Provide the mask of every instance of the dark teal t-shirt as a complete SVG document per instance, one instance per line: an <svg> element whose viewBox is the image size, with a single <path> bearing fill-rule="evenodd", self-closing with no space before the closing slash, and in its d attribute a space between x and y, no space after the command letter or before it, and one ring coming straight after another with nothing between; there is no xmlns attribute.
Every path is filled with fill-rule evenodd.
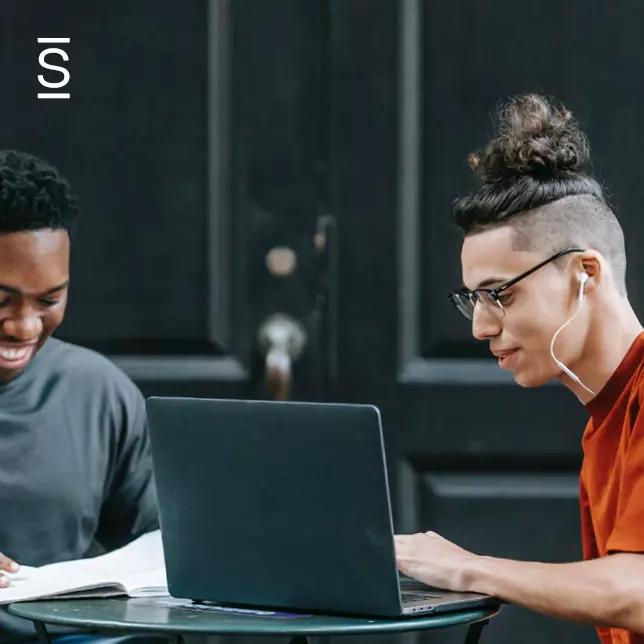
<svg viewBox="0 0 644 644"><path fill-rule="evenodd" d="M124 545L142 534L159 527L144 400L136 385L108 359L92 351L51 338L46 343L19 377L0 386L0 550L21 564L35 566L89 556ZM0 641L22 636L34 637L34 631L29 623L12 617L3 610L0 614Z"/></svg>

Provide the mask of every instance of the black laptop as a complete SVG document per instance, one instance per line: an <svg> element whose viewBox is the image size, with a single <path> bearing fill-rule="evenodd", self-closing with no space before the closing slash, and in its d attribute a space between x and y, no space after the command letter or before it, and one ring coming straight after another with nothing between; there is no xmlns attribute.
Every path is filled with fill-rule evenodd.
<svg viewBox="0 0 644 644"><path fill-rule="evenodd" d="M408 616L498 605L498 599L471 593L452 593L401 580L396 567L391 511L380 416L377 407L362 405L151 397L147 401L152 450L170 595L175 597L225 605L304 612L387 617Z"/></svg>

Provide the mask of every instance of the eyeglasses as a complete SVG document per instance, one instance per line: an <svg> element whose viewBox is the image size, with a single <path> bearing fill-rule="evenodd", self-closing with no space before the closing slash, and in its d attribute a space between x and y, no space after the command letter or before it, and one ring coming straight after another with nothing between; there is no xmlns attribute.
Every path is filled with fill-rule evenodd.
<svg viewBox="0 0 644 644"><path fill-rule="evenodd" d="M555 254L516 277L493 289L485 288L478 288L471 291L465 288L458 291L454 291L449 294L449 299L464 316L470 320L473 319L475 306L480 303L487 312L499 318L505 316L505 310L501 302L501 296L504 291L548 264L567 254L574 252L584 252L584 248L570 247Z"/></svg>

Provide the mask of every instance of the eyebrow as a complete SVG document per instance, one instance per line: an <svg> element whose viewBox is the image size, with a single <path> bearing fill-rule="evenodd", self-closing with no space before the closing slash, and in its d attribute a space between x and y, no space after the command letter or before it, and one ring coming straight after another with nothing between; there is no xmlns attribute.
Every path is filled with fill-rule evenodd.
<svg viewBox="0 0 644 644"><path fill-rule="evenodd" d="M0 291L3 291L7 293L20 295L24 293L21 289L8 285L0 284ZM69 281L66 282L47 291L42 295L50 295L56 293L65 289L69 285Z"/></svg>
<svg viewBox="0 0 644 644"><path fill-rule="evenodd" d="M499 285L506 282L511 278L503 277L491 277L482 281L476 286L474 290L491 286L495 285Z"/></svg>
<svg viewBox="0 0 644 644"><path fill-rule="evenodd" d="M509 280L513 278L509 277L489 277L485 279L472 289L474 291L478 288L485 288L488 286L492 286L495 284L499 285L504 284ZM469 291L470 289L463 283L463 289Z"/></svg>

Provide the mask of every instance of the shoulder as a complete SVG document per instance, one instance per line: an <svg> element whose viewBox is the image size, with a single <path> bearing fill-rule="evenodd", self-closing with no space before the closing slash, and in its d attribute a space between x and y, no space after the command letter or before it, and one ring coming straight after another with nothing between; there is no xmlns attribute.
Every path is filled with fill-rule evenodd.
<svg viewBox="0 0 644 644"><path fill-rule="evenodd" d="M637 434L642 435L642 429L644 429L644 414L642 410L644 410L644 363L637 370L634 376L635 380L628 396L626 404L626 416L628 420L628 424L633 432L637 426Z"/></svg>
<svg viewBox="0 0 644 644"><path fill-rule="evenodd" d="M629 405L634 405L640 408L644 403L644 359L641 364L637 368L633 374L631 394L629 397Z"/></svg>
<svg viewBox="0 0 644 644"><path fill-rule="evenodd" d="M142 401L142 395L133 381L108 358L93 350L54 338L50 338L43 350L43 366L59 381L64 384L70 396L80 395L93 397L98 396L120 401L129 406L138 406Z"/></svg>

